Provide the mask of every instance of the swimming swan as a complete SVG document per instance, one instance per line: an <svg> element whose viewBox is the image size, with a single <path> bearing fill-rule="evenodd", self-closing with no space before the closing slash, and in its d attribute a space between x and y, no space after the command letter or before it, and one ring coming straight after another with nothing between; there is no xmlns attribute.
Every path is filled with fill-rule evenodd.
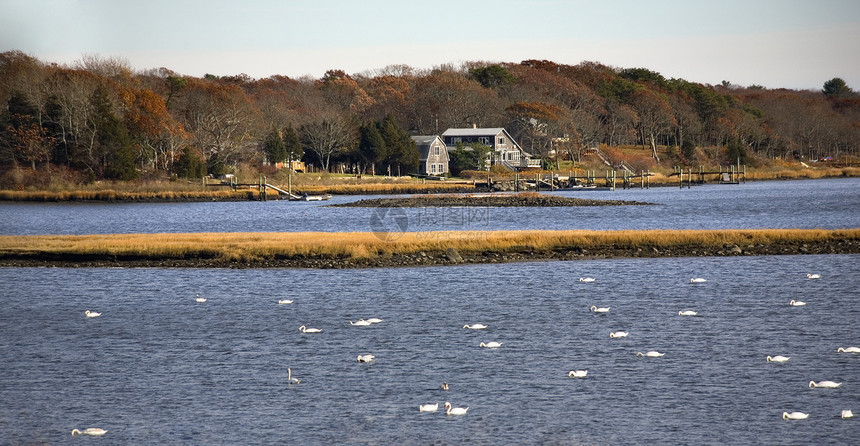
<svg viewBox="0 0 860 446"><path fill-rule="evenodd" d="M282 299L277 301L279 305L286 304L292 304L293 302L293 300Z"/></svg>
<svg viewBox="0 0 860 446"><path fill-rule="evenodd" d="M810 381L809 386L811 388L836 388L840 387L842 383L837 383L832 381L828 381L824 380L826 381L820 381L817 383L813 381Z"/></svg>
<svg viewBox="0 0 860 446"><path fill-rule="evenodd" d="M585 378L587 375L587 370L572 370L568 373L568 377L579 378Z"/></svg>
<svg viewBox="0 0 860 446"><path fill-rule="evenodd" d="M484 324L478 323L474 323L476 324L468 325L464 325L463 328L466 329L471 329L475 330L482 329L486 329L488 326Z"/></svg>
<svg viewBox="0 0 860 446"><path fill-rule="evenodd" d="M444 406L446 409L446 415L464 415L467 413L468 407L464 408L454 407L452 407L451 403L447 402L445 402Z"/></svg>
<svg viewBox="0 0 860 446"><path fill-rule="evenodd" d="M792 300L789 303L790 306L805 306L806 304L806 303L802 301Z"/></svg>
<svg viewBox="0 0 860 446"><path fill-rule="evenodd" d="M434 403L436 404L423 404L419 405L419 411L422 412L436 412L438 409L439 403Z"/></svg>
<svg viewBox="0 0 860 446"><path fill-rule="evenodd" d="M697 316L697 312L695 311L690 310L687 310L683 311L679 311L678 314L680 316Z"/></svg>
<svg viewBox="0 0 860 446"><path fill-rule="evenodd" d="M288 368L288 384L298 384L300 383L300 379L294 378L292 378L291 373L291 368Z"/></svg>
<svg viewBox="0 0 860 446"><path fill-rule="evenodd" d="M851 347L843 348L841 347L837 349L837 352L854 353L860 353L860 347Z"/></svg>
<svg viewBox="0 0 860 446"><path fill-rule="evenodd" d="M851 410L849 409L847 410L842 410L841 415L841 417L842 419L851 418L854 416Z"/></svg>
<svg viewBox="0 0 860 446"><path fill-rule="evenodd" d="M582 282L588 283L595 282L595 279L591 277L583 277L585 278L580 278L579 281Z"/></svg>
<svg viewBox="0 0 860 446"><path fill-rule="evenodd" d="M623 338L627 337L629 333L625 331L618 331L610 333L610 338Z"/></svg>
<svg viewBox="0 0 860 446"><path fill-rule="evenodd" d="M786 362L791 358L789 357L778 355L774 356L767 356L766 358L766 362Z"/></svg>
<svg viewBox="0 0 860 446"><path fill-rule="evenodd" d="M364 355L358 355L357 358L357 362L365 363L374 361L375 360L375 356L371 354L366 354Z"/></svg>
<svg viewBox="0 0 860 446"><path fill-rule="evenodd" d="M597 307L593 305L590 308L591 311L597 313L607 313L610 311L610 307Z"/></svg>
<svg viewBox="0 0 860 446"><path fill-rule="evenodd" d="M303 325L299 327L299 331L303 333L321 333L322 331L321 329L313 328L305 328L307 327Z"/></svg>
<svg viewBox="0 0 860 446"><path fill-rule="evenodd" d="M197 302L201 303L206 302L207 299L199 296L199 294L197 294L196 297L196 302Z"/></svg>
<svg viewBox="0 0 860 446"><path fill-rule="evenodd" d="M805 276L809 279L818 279L821 277L820 274L808 274Z"/></svg>
<svg viewBox="0 0 860 446"><path fill-rule="evenodd" d="M787 412L783 412L782 417L785 420L801 420L806 419L809 415L805 413L796 411L794 412L789 413Z"/></svg>
<svg viewBox="0 0 860 446"><path fill-rule="evenodd" d="M707 282L707 280L703 278L694 278L690 279L691 284L692 283L703 283Z"/></svg>
<svg viewBox="0 0 860 446"><path fill-rule="evenodd" d="M350 324L354 326L370 326L372 323L363 319L358 320L360 321L355 322L349 321Z"/></svg>
<svg viewBox="0 0 860 446"><path fill-rule="evenodd" d="M108 431L100 428L87 428L82 431L74 428L71 432L71 436L78 435L101 436L106 434Z"/></svg>
<svg viewBox="0 0 860 446"><path fill-rule="evenodd" d="M86 310L85 312L85 316L88 318L92 318L101 316L101 313L95 312L89 311L91 310Z"/></svg>
<svg viewBox="0 0 860 446"><path fill-rule="evenodd" d="M646 353L639 352L638 351L637 356L651 357L661 357L665 355L665 353L661 353L657 351L649 351Z"/></svg>
<svg viewBox="0 0 860 446"><path fill-rule="evenodd" d="M481 347L490 348L496 348L501 347L502 343L501 343L493 341L492 342L486 343L486 344L482 342L478 345Z"/></svg>
<svg viewBox="0 0 860 446"><path fill-rule="evenodd" d="M367 319L367 322L370 322L371 324L378 323L384 322L383 321L383 319L377 318L371 318Z"/></svg>

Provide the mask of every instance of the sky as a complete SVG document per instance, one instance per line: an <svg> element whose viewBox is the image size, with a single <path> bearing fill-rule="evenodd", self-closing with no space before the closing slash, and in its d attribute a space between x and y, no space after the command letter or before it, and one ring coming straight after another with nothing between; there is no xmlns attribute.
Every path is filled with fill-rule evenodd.
<svg viewBox="0 0 860 446"><path fill-rule="evenodd" d="M517 63L529 59L543 59L572 66L587 60L618 68L648 68L666 77L713 85L726 81L739 86L820 90L825 81L840 76L854 91L860 89L860 0L518 0L439 0L424 2L405 0L240 0L0 0L0 52L18 50L46 62L71 65L86 55L125 59L135 71L164 67L187 76L246 74L256 79L277 75L319 78L329 69L339 69L351 74L373 72L390 65L405 65L421 70L476 61Z"/></svg>

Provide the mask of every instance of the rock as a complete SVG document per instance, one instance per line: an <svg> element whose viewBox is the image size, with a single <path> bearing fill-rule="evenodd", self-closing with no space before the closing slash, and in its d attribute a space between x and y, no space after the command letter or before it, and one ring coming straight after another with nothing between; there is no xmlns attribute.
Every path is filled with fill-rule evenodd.
<svg viewBox="0 0 860 446"><path fill-rule="evenodd" d="M743 252L743 251L739 246L735 245L731 248L730 249L730 253L735 254L742 254Z"/></svg>
<svg viewBox="0 0 860 446"><path fill-rule="evenodd" d="M462 257L459 253L456 248L450 247L445 252L446 255L449 260L450 261L454 263L460 263L464 262Z"/></svg>

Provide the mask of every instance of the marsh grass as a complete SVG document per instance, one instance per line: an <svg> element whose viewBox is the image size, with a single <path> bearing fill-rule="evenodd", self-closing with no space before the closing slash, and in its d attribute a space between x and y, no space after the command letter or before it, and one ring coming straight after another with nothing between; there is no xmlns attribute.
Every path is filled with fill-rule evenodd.
<svg viewBox="0 0 860 446"><path fill-rule="evenodd" d="M212 190L177 190L143 191L115 190L111 189L99 190L51 191L0 191L0 200L7 201L28 201L45 202L68 201L139 201L156 200L171 201L194 200L218 200L237 199L242 200L255 199L257 195L256 191L243 190L233 191L228 188Z"/></svg>
<svg viewBox="0 0 860 446"><path fill-rule="evenodd" d="M440 252L452 247L463 253L495 253L548 251L578 248L587 249L603 247L634 249L638 247L663 249L674 248L718 247L728 244L746 245L785 242L808 243L831 240L860 239L860 229L825 230L821 229L758 229L754 230L702 230L590 231L582 230L560 231L484 231L470 232L458 231L405 233L391 242L371 232L335 233L308 232L294 233L210 233L71 235L0 236L0 257L48 255L126 257L154 259L213 258L234 261L242 261L301 257L359 259L423 252Z"/></svg>

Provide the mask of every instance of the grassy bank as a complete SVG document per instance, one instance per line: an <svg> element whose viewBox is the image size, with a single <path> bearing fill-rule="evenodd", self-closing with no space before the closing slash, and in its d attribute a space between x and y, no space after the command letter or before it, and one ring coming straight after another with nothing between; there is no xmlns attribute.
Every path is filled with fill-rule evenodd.
<svg viewBox="0 0 860 446"><path fill-rule="evenodd" d="M444 253L452 247L464 256L515 255L519 257L547 258L547 254L555 252L592 253L608 252L612 256L641 252L670 252L674 255L688 255L700 252L721 252L729 246L755 254L755 248L783 245L801 248L806 245L846 244L852 249L825 252L850 252L860 246L860 229L825 230L775 229L754 230L704 230L590 231L582 230L560 231L486 231L464 232L458 231L393 234L377 234L369 232L343 233L207 233L14 236L0 236L0 261L12 259L74 260L169 260L212 259L222 262L254 262L290 259L323 259L360 260L371 266L376 259L423 253Z"/></svg>

